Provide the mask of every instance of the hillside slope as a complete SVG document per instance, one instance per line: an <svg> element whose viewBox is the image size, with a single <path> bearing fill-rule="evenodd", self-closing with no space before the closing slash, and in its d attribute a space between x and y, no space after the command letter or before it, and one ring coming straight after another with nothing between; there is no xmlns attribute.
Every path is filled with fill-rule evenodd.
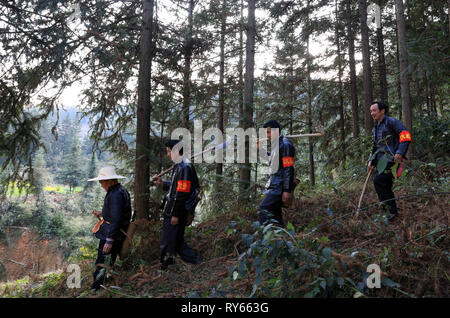
<svg viewBox="0 0 450 318"><path fill-rule="evenodd" d="M65 263L62 255L54 241L42 238L30 228L10 226L10 227L1 227L2 235L0 242L0 260L4 266L5 271L2 281L19 279L28 274L40 274L56 270L63 267Z"/></svg>
<svg viewBox="0 0 450 318"><path fill-rule="evenodd" d="M258 229L254 223L257 219L255 211L250 209L236 209L234 213L218 215L187 229L186 240L200 254L204 261L201 265L196 266L184 263L177 257L175 265L166 272L159 271L159 237L161 224L144 221L140 223L141 234L135 237L135 249L125 262L118 261L115 271L109 270L110 278L105 287L97 293L88 290L92 280L94 250L91 258L78 263L82 272L81 288L67 288L67 282L70 272L63 271L48 278L34 277L22 285L18 293L14 284L0 287L0 294L26 297L43 295L42 286L46 286L45 296L54 297L249 297L250 295L266 297L444 297L450 295L450 261L448 232L450 221L450 213L448 209L448 194L435 194L409 195L401 191L397 193L401 215L391 224L385 220L377 202L376 194L369 189L365 199L367 205L356 219L355 210L359 190L350 190L345 193L323 193L310 198L306 197L298 198L290 209L283 211L288 230L273 229ZM382 288L369 289L365 283L368 275L366 267L370 264L378 264L382 272ZM302 253L312 255L316 263L306 266ZM263 249L271 244L278 249ZM40 289L32 289L37 283ZM293 245L303 247L295 250ZM262 242L257 249L253 247Z"/></svg>

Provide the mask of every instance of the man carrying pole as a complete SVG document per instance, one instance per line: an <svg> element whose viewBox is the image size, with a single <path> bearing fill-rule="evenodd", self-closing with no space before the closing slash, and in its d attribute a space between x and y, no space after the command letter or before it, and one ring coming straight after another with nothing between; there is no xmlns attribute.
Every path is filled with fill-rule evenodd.
<svg viewBox="0 0 450 318"><path fill-rule="evenodd" d="M388 220L393 220L397 215L397 208L394 194L392 190L393 181L394 177L391 168L398 162L397 177L401 176L402 166L402 162L406 159L405 155L411 142L411 135L400 121L394 118L387 116L388 112L388 106L383 102L379 101L373 103L370 107L370 113L375 122L373 132L373 145L368 165L368 169L369 175L375 166L378 169L373 181L379 200L389 208L390 215Z"/></svg>
<svg viewBox="0 0 450 318"><path fill-rule="evenodd" d="M292 142L285 137L279 134L281 129L280 124L274 120L270 120L262 126L266 129L268 139L272 141L272 150L270 155L271 159L271 169L274 163L278 163L278 169L272 169L277 171L271 171L267 185L264 191L265 196L258 208L258 216L260 224L272 223L284 227L282 215L282 205L288 205L292 198L295 185L294 165L295 155L295 148ZM279 137L278 147L273 143L272 134L272 129L277 129ZM259 140L257 146L259 149Z"/></svg>
<svg viewBox="0 0 450 318"><path fill-rule="evenodd" d="M189 214L194 212L196 199L199 189L199 181L194 167L189 160L183 157L183 151L179 146L175 147L181 140L170 140L165 143L168 157L176 163L173 168L171 181L163 181L159 176L155 176L151 179L168 191L163 203L163 223L160 251L161 270L167 270L168 266L175 263L174 257L177 252L180 255L181 259L192 264L199 264L201 261L194 251L187 245L184 239L184 234Z"/></svg>

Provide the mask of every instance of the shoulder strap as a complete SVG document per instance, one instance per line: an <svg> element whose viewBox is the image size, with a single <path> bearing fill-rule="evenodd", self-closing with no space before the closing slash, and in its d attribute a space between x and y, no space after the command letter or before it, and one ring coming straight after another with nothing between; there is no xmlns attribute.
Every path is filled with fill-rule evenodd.
<svg viewBox="0 0 450 318"><path fill-rule="evenodd" d="M395 118L387 116L386 121L386 125L390 130L394 130L395 133L394 127L395 123Z"/></svg>

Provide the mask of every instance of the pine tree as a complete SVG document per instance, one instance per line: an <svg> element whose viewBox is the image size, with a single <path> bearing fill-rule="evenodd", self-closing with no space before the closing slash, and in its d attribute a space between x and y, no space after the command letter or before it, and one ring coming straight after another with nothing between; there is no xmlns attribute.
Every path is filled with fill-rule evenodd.
<svg viewBox="0 0 450 318"><path fill-rule="evenodd" d="M397 33L398 37L398 42L400 65L400 72L401 94L402 108L404 119L403 119L405 127L410 131L412 131L412 116L410 96L409 74L408 69L408 58L406 48L406 32L403 3L403 0L396 0ZM413 151L412 146L411 146L409 151Z"/></svg>
<svg viewBox="0 0 450 318"><path fill-rule="evenodd" d="M342 76L343 78L343 61L341 49L342 46L341 41L341 27L339 23L338 8L338 2L339 1L335 0L335 41L337 48L337 56L338 78L339 104L340 128L340 139L341 157L341 161L345 164L346 157L345 130L345 123L344 104L343 81Z"/></svg>
<svg viewBox="0 0 450 318"><path fill-rule="evenodd" d="M94 209L98 209L99 204L98 204L102 197L103 197L101 193L101 188L97 182L90 182L86 180L94 177L98 175L98 162L96 153L91 153L91 158L88 163L86 167L86 171L84 183L84 193L81 202L81 211L86 214L90 213Z"/></svg>
<svg viewBox="0 0 450 318"><path fill-rule="evenodd" d="M256 25L255 14L256 0L248 0L248 11L246 53L245 70L244 93L243 116L242 120L243 126L241 127L245 130L253 125L254 78L255 56L255 51ZM243 190L247 189L250 185L251 169L251 165L249 162L249 153L250 149L249 144L249 140L245 140L245 163L241 164L240 173L240 181ZM243 198L249 198L244 193Z"/></svg>
<svg viewBox="0 0 450 318"><path fill-rule="evenodd" d="M379 28L377 25L377 41L378 63L378 69L380 81L380 96L382 101L388 104L388 91L387 74L385 57L385 53L384 36L382 11L383 7L382 0L378 0L377 3L380 8L380 23Z"/></svg>
<svg viewBox="0 0 450 318"><path fill-rule="evenodd" d="M91 156L91 158L87 166L86 167L85 178L87 179L94 178L98 173L98 162L96 153L92 153ZM90 189L92 188L94 183L86 181L85 185L85 189Z"/></svg>
<svg viewBox="0 0 450 318"><path fill-rule="evenodd" d="M151 72L153 53L153 24L154 0L144 0L143 17L141 32L140 55L138 92L137 118L136 139L135 172L135 212L138 219L147 218L149 209L149 184L150 180L149 157L148 151L150 144L150 125L151 103Z"/></svg>
<svg viewBox="0 0 450 318"><path fill-rule="evenodd" d="M353 132L353 137L358 139L359 135L359 116L358 97L357 86L356 67L355 56L354 33L353 21L351 5L352 0L345 0L346 9L347 35L348 47L350 82L350 92L351 98L352 112L353 126L352 124Z"/></svg>
<svg viewBox="0 0 450 318"><path fill-rule="evenodd" d="M64 184L69 186L69 191L73 192L74 188L83 184L82 179L84 175L83 167L84 165L83 159L81 155L81 148L79 139L77 135L75 135L72 143L69 149L70 152L64 155L62 163L62 167L58 176L58 179Z"/></svg>
<svg viewBox="0 0 450 318"><path fill-rule="evenodd" d="M34 168L33 172L34 176L33 177L35 182L33 186L34 190L33 191L37 197L37 201L41 202L45 201L45 196L44 187L51 183L51 177L47 169L47 165L45 159L45 153L42 148L37 151L33 160L33 164Z"/></svg>
<svg viewBox="0 0 450 318"><path fill-rule="evenodd" d="M363 59L363 99L364 103L362 104L363 108L364 120L364 127L367 134L370 133L373 125L373 121L370 115L370 106L373 101L373 90L372 75L370 57L369 34L369 30L367 24L367 0L359 0L360 27L361 29L361 43Z"/></svg>

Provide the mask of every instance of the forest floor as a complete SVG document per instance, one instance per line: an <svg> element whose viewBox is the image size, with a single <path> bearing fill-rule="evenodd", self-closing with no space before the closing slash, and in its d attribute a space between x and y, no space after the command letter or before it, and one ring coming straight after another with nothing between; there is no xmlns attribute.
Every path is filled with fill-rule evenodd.
<svg viewBox="0 0 450 318"><path fill-rule="evenodd" d="M299 195L290 208L283 211L285 223L291 223L295 229L294 238L300 240L306 237L330 248L336 265L345 263L354 276L363 278L368 265L374 263L379 265L383 276L393 283L379 289L358 293L356 288L346 288L343 293L327 294L336 297L448 297L450 293L450 240L448 235L450 220L448 192L413 194L402 189L396 192L400 214L391 224L384 217L372 185L370 185L364 198L363 208L357 218L355 212L361 189L347 189L343 192L336 189L309 197ZM256 273L249 269L246 276L237 278L233 275L233 266L237 265L238 259L247 249L243 241L243 234L255 232L253 225L257 220L256 209L237 209L232 213L226 213L210 217L205 221L187 228L185 237L188 244L202 256L203 263L199 265L186 264L177 256L176 263L166 271L161 271L159 261L160 222L141 221L132 252L126 261L117 261L114 271L108 270L110 278L102 289L96 292L90 290L95 255L78 263L81 269L81 288L69 288L67 283L71 278L71 272L62 270L44 275L33 275L22 280L0 285L0 296L11 297L146 297L247 297L251 295ZM303 297L315 276L304 277L301 286L292 286L288 295L277 292L282 287L266 282L273 290L269 297Z"/></svg>

